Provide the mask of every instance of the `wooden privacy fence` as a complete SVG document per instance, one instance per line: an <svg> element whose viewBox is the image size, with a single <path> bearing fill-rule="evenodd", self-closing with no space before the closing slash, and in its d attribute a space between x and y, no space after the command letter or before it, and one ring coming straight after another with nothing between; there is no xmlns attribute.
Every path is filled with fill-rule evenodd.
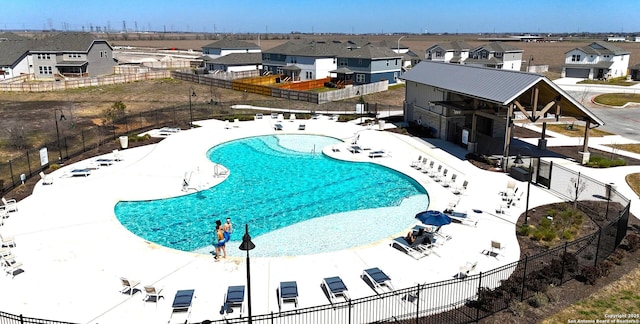
<svg viewBox="0 0 640 324"><path fill-rule="evenodd" d="M330 81L332 79L328 77L322 79L312 80L297 82L290 83L276 84L275 86L282 89L285 89L301 91L306 91L324 87L325 83Z"/></svg>
<svg viewBox="0 0 640 324"><path fill-rule="evenodd" d="M171 75L169 71L154 71L150 72L137 74L124 74L100 77L86 78L72 79L60 81L44 81L35 83L27 82L4 83L0 83L0 91L23 92L39 92L63 90L94 86L100 86L117 84L133 82L147 80L165 78L169 78Z"/></svg>

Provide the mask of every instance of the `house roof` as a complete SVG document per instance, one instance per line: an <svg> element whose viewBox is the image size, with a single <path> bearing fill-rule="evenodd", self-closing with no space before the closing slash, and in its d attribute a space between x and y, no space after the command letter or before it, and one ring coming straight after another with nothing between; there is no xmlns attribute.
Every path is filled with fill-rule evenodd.
<svg viewBox="0 0 640 324"><path fill-rule="evenodd" d="M249 65L262 64L262 53L232 53L227 55L215 58L212 58L206 55L203 58L205 62L213 64L230 65Z"/></svg>
<svg viewBox="0 0 640 324"><path fill-rule="evenodd" d="M596 41L586 46L575 48L570 51L577 50L582 51L587 54L598 55L607 55L605 54L614 55L623 55L630 54L630 52L608 42L600 41ZM564 54L571 52L569 51Z"/></svg>
<svg viewBox="0 0 640 324"><path fill-rule="evenodd" d="M30 50L33 52L58 52L62 51L69 52L87 52L95 41L101 41L90 33L60 33L52 36L46 36L40 39L36 39L36 45Z"/></svg>
<svg viewBox="0 0 640 324"><path fill-rule="evenodd" d="M388 48L379 47L371 44L368 44L362 47L350 50L343 51L343 54L338 55L338 57L350 58L373 59L381 59L402 58L403 54L399 54Z"/></svg>
<svg viewBox="0 0 640 324"><path fill-rule="evenodd" d="M640 64L636 64L636 65L629 67L630 70L640 70Z"/></svg>
<svg viewBox="0 0 640 324"><path fill-rule="evenodd" d="M375 43L373 43L371 44L379 47L393 49L397 50L398 48L398 43L397 41L387 40L380 40L382 41ZM402 49L408 49L409 47L401 43L399 43L399 48Z"/></svg>
<svg viewBox="0 0 640 324"><path fill-rule="evenodd" d="M431 61L423 61L399 77L405 80L427 85L487 101L505 105L511 104L533 86L538 85L542 88L541 99L550 101L560 94L562 105L562 110L564 115L580 118L587 118L597 125L604 125L603 121L589 111L581 104L550 80L542 75L524 72L471 66Z"/></svg>
<svg viewBox="0 0 640 324"><path fill-rule="evenodd" d="M0 66L11 66L14 64L32 48L35 46L35 42L32 40L8 40L0 42Z"/></svg>
<svg viewBox="0 0 640 324"><path fill-rule="evenodd" d="M484 49L485 50L489 52L523 52L523 50L521 49L506 43L502 42L491 42L480 46L473 49L472 52L476 52Z"/></svg>
<svg viewBox="0 0 640 324"><path fill-rule="evenodd" d="M262 52L270 54L281 54L289 56L325 57L336 57L341 53L345 51L347 46L340 42L326 41L306 41L289 41L280 45Z"/></svg>
<svg viewBox="0 0 640 324"><path fill-rule="evenodd" d="M232 49L260 49L260 47L253 43L240 40L232 39L226 37L222 39L204 46L201 48Z"/></svg>
<svg viewBox="0 0 640 324"><path fill-rule="evenodd" d="M583 68L587 69L598 68L610 68L611 66L614 62L612 61L600 61L600 62L593 64L565 64L561 67L572 68Z"/></svg>
<svg viewBox="0 0 640 324"><path fill-rule="evenodd" d="M469 44L464 41L456 40L458 41L454 41L440 44L435 44L430 47L429 46L426 50L427 52L432 49L439 47L443 48L446 51L468 51L472 48Z"/></svg>
<svg viewBox="0 0 640 324"><path fill-rule="evenodd" d="M354 71L346 67L341 67L337 69L329 71L330 73L345 74L354 74Z"/></svg>
<svg viewBox="0 0 640 324"><path fill-rule="evenodd" d="M469 58L464 61L465 64L474 64L495 65L500 65L504 64L503 60L501 58L491 57L492 58L484 59L479 59Z"/></svg>
<svg viewBox="0 0 640 324"><path fill-rule="evenodd" d="M31 39L11 32L3 32L5 33L0 33L0 43L1 41L14 40L27 40Z"/></svg>

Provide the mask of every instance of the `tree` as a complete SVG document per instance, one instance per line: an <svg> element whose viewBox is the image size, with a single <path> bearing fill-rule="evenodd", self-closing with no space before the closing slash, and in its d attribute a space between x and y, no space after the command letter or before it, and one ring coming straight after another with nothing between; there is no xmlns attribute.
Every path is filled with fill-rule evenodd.
<svg viewBox="0 0 640 324"><path fill-rule="evenodd" d="M587 184L584 180L580 179L580 173L578 173L578 177L576 178L571 178L570 181L571 184L568 189L569 193L573 196L573 208L577 210L577 202L580 195L586 188Z"/></svg>
<svg viewBox="0 0 640 324"><path fill-rule="evenodd" d="M126 105L121 101L116 101L113 105L103 111L103 114L102 119L103 125L108 123L109 121L112 125L116 119L124 114L126 109Z"/></svg>

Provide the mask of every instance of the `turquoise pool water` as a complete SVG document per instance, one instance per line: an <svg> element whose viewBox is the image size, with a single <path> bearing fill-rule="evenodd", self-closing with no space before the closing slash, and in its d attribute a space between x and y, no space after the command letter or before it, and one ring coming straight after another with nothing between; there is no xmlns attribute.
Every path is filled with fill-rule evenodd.
<svg viewBox="0 0 640 324"><path fill-rule="evenodd" d="M178 250L204 252L210 251L216 221L231 218L234 228L227 250L232 255L239 255L237 248L244 232L244 223L249 224L250 233L254 242L264 236L274 247L268 248L269 252L255 254L269 256L294 255L318 252L318 247L289 249L282 247L291 244L288 240L295 232L311 231L329 246L323 249L341 249L368 243L392 234L414 222L413 214L405 215L407 220L398 224L398 219L390 219L390 214L398 214L400 205L412 201L409 213L425 208L428 200L425 189L412 179L391 169L371 163L346 162L330 158L321 153L321 148L341 142L331 137L304 135L280 135L255 137L236 140L213 147L206 153L210 160L225 166L231 171L229 177L217 186L195 193L175 198L146 201L122 201L115 206L115 213L120 222L133 233L149 241ZM375 222L376 231L362 240L345 240L343 236L349 228L358 227L357 223ZM321 221L332 214L334 218L328 226ZM385 219L389 219L389 226L380 226ZM300 229L303 223L312 228ZM332 244L330 238L342 242Z"/></svg>

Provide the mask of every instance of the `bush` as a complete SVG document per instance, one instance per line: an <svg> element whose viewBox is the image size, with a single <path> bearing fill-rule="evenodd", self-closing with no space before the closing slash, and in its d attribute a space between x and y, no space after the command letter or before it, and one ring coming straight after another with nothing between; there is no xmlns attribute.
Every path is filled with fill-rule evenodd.
<svg viewBox="0 0 640 324"><path fill-rule="evenodd" d="M545 230L543 233L543 237L542 239L547 242L553 241L557 236L556 232L555 232L551 230Z"/></svg>
<svg viewBox="0 0 640 324"><path fill-rule="evenodd" d="M573 239L573 235L572 231L568 230L566 230L562 232L562 238L566 240L571 240Z"/></svg>
<svg viewBox="0 0 640 324"><path fill-rule="evenodd" d="M640 248L640 236L636 234L628 234L626 238L628 250L630 252L634 252Z"/></svg>
<svg viewBox="0 0 640 324"><path fill-rule="evenodd" d="M50 168L52 172L53 171L60 169L62 167L59 164L55 163L53 165L52 163L49 167L49 170Z"/></svg>
<svg viewBox="0 0 640 324"><path fill-rule="evenodd" d="M536 293L535 293L533 297L528 300L528 304L533 307L536 308L542 307L548 304L549 300L546 294L538 292Z"/></svg>
<svg viewBox="0 0 640 324"><path fill-rule="evenodd" d="M520 226L517 231L517 234L521 236L528 236L531 232L532 228L528 225L524 224Z"/></svg>
<svg viewBox="0 0 640 324"><path fill-rule="evenodd" d="M526 304L522 302L521 302L516 299L517 300L512 300L509 305L509 309L515 316L520 317L524 316L524 313L526 309Z"/></svg>
<svg viewBox="0 0 640 324"><path fill-rule="evenodd" d="M600 277L599 272L599 271L596 267L592 266L586 266L581 269L580 274L577 279L591 285L594 285L599 277Z"/></svg>

